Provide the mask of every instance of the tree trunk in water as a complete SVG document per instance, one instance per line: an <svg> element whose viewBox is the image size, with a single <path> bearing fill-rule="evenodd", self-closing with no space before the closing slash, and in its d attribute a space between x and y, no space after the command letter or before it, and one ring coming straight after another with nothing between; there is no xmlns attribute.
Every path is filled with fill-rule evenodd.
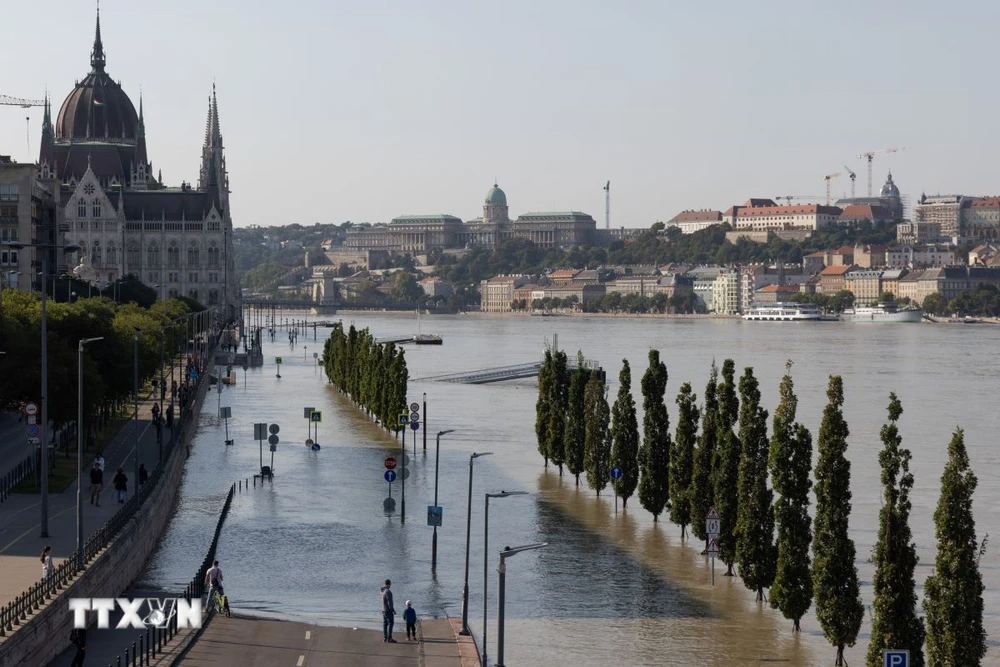
<svg viewBox="0 0 1000 667"><path fill-rule="evenodd" d="M729 576L730 577L735 576L733 570L733 565L734 564L730 563L727 566L727 570L725 576Z"/></svg>
<svg viewBox="0 0 1000 667"><path fill-rule="evenodd" d="M758 602L762 602L764 597L763 594L763 590L762 588L757 590L756 599L754 599Z"/></svg>
<svg viewBox="0 0 1000 667"><path fill-rule="evenodd" d="M576 486L578 487L580 484L580 479L579 474L576 474L575 479L576 477Z"/></svg>
<svg viewBox="0 0 1000 667"><path fill-rule="evenodd" d="M796 618L793 622L793 632L800 632L800 620Z"/></svg>

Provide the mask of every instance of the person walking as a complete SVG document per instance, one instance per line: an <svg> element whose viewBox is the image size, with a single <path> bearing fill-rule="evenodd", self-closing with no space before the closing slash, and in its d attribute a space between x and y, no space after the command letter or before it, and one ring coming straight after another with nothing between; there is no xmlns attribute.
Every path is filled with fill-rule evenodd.
<svg viewBox="0 0 1000 667"><path fill-rule="evenodd" d="M99 507L100 494L103 487L103 472L95 460L95 463L90 473L90 480L91 484L90 491L90 503Z"/></svg>
<svg viewBox="0 0 1000 667"><path fill-rule="evenodd" d="M407 640L416 640L416 629L415 625L416 621L416 614L411 605L411 601L407 600L405 603L406 607L403 614L403 619L406 626Z"/></svg>
<svg viewBox="0 0 1000 667"><path fill-rule="evenodd" d="M140 489L148 482L149 475L144 463L141 463L139 467L138 474L138 481Z"/></svg>
<svg viewBox="0 0 1000 667"><path fill-rule="evenodd" d="M117 497L120 504L124 504L127 493L127 483L128 479L121 467L119 467L115 476L113 479L114 487L117 492Z"/></svg>
<svg viewBox="0 0 1000 667"><path fill-rule="evenodd" d="M391 590L391 580L385 579L384 585L381 589L381 605L383 620L384 643L398 643L392 638L392 634L395 612L393 602L393 596Z"/></svg>
<svg viewBox="0 0 1000 667"><path fill-rule="evenodd" d="M166 423L167 427L173 430L174 410L172 402L166 409Z"/></svg>
<svg viewBox="0 0 1000 667"><path fill-rule="evenodd" d="M71 644L77 649L70 667L83 667L86 654L86 629L73 629L70 634L70 638Z"/></svg>
<svg viewBox="0 0 1000 667"><path fill-rule="evenodd" d="M54 573L54 566L51 555L51 546L46 545L44 548L40 558L42 566L42 580L46 582L50 580Z"/></svg>
<svg viewBox="0 0 1000 667"><path fill-rule="evenodd" d="M103 456L101 451L98 451L96 455L93 463L93 467L100 469L103 474L105 466L105 460Z"/></svg>

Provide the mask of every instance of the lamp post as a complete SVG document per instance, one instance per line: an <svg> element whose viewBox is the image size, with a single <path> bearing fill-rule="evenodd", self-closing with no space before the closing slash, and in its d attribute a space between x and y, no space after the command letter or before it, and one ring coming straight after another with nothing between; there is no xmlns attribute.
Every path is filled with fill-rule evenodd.
<svg viewBox="0 0 1000 667"><path fill-rule="evenodd" d="M498 612L498 636L497 659L494 667L504 667L504 624L505 602L505 585L506 559L519 553L530 550L540 549L548 546L548 543L537 543L512 548L508 546L504 550L499 553L500 558L497 570L499 575Z"/></svg>
<svg viewBox="0 0 1000 667"><path fill-rule="evenodd" d="M527 495L527 492L521 491L517 491L507 492L502 490L498 493L491 494L485 493L484 539L484 614L482 664L488 666L487 655L488 585L488 526L489 504L490 498L503 498L515 495Z"/></svg>
<svg viewBox="0 0 1000 667"><path fill-rule="evenodd" d="M471 634L468 625L469 573L470 540L471 530L471 506L472 496L473 462L477 457L492 455L492 452L483 452L477 453L475 452L470 455L469 464L469 485L468 492L467 525L465 556L465 562L462 609L462 626L459 634L466 636Z"/></svg>
<svg viewBox="0 0 1000 667"><path fill-rule="evenodd" d="M47 374L47 336L46 283L48 272L48 255L45 251L51 249L61 249L67 253L79 251L80 246L73 244L62 245L41 243L37 244L27 244L19 242L8 242L3 245L14 250L21 250L27 247L42 249L41 314L40 326L41 330L41 392L40 465L41 469L40 480L41 510L40 537L49 537L48 530L48 467L47 424L48 419L47 400L48 379Z"/></svg>
<svg viewBox="0 0 1000 667"><path fill-rule="evenodd" d="M438 432L436 438L435 478L434 506L438 506L438 479L439 463L440 441L441 436L453 432L455 429L446 429ZM432 572L436 572L437 550L437 525L433 526L432 549Z"/></svg>
<svg viewBox="0 0 1000 667"><path fill-rule="evenodd" d="M77 532L77 568L82 570L84 561L83 550L84 545L83 532L82 481L84 425L83 398L83 378L84 346L89 343L103 340L103 337L80 339L78 346L78 427L77 478L78 485L77 492L77 510L76 514Z"/></svg>
<svg viewBox="0 0 1000 667"><path fill-rule="evenodd" d="M156 331L148 330L135 329L134 336L134 423L133 434L134 450L133 454L134 462L134 475L133 482L134 496L138 497L139 493L139 486L138 482L139 474L139 432L138 409L139 387L139 338L141 334L152 333L156 333ZM162 444L160 456L162 457Z"/></svg>

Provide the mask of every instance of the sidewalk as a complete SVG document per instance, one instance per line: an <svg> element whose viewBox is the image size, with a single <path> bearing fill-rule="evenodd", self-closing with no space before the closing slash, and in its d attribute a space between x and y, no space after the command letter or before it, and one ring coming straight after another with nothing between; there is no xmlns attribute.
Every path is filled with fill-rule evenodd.
<svg viewBox="0 0 1000 667"><path fill-rule="evenodd" d="M38 494L12 494L0 507L0 591L0 606L8 603L41 579L40 555L45 545L51 545L54 565L59 566L76 548L76 513L77 485L74 481L62 493L49 493L49 538L40 538L40 498ZM89 472L93 458L84 461L83 498L83 531L85 540L103 525L122 507L117 502L112 480L119 466L127 476L129 498L136 490L133 431L134 423L130 420L119 433L115 435L103 453L105 459L104 486L100 498L100 508L89 503ZM151 421L152 393L139 403L139 460L152 475L159 459L159 446L156 441L156 430ZM170 430L163 426L164 444L169 439ZM71 464L75 466L75 458L70 459ZM165 406L169 403L169 393ZM60 460L61 465L68 463Z"/></svg>

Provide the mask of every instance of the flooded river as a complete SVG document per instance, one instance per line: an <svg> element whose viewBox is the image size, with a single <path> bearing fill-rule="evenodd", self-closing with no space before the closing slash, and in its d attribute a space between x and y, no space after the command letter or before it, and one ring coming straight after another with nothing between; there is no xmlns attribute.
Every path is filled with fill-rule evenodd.
<svg viewBox="0 0 1000 667"><path fill-rule="evenodd" d="M229 483L258 472L260 452L251 427L256 420L280 424L275 482L243 493L235 502L218 546L229 594L237 611L332 624L375 627L379 622L377 593L381 579L391 578L398 603L410 598L419 615L460 615L469 453L490 450L495 455L477 460L472 515L470 621L478 637L483 623L483 492L525 490L531 495L493 500L490 515L489 654L496 657L496 551L505 547L547 540L549 548L520 555L507 562L506 659L510 665L788 665L792 667L832 664L833 653L810 612L796 637L778 611L760 607L739 580L716 575L715 586L699 544L682 544L678 527L666 522L656 525L638 503L615 516L613 502L543 467L534 442L535 380L476 386L420 381L420 377L534 361L555 333L560 348L598 360L607 371L613 400L622 357L633 367L633 391L641 408L639 385L649 348L658 348L668 368L671 429L676 426L675 394L682 383L690 380L701 398L712 360L735 359L738 369L751 364L761 384L764 407L773 413L786 359L793 359L799 418L817 436L829 374L843 374L855 497L851 521L865 606L870 610L873 569L867 561L875 538L880 495L877 455L889 392L896 391L905 409L900 424L904 445L913 451L913 531L920 558L919 581L932 570L935 546L932 520L947 444L956 425L965 428L970 458L980 481L974 504L979 535L1000 535L1000 471L997 448L1000 325L854 325L847 323L748 323L732 320L441 317L423 318L423 331L442 334L444 346L406 347L410 401L427 396L428 451L423 452L421 431L416 456L407 431L411 474L406 483L407 522L381 509L390 486L383 479L383 457L401 447L330 388L311 355L322 350L323 329L314 343L311 331L292 349L283 330L265 349L266 364L220 394L209 393L186 472L177 514L143 577L146 583L176 590L190 579L203 556ZM1000 550L992 542L982 560L991 661L1000 637ZM431 530L426 524L426 508L434 498L434 432L456 429L441 440L439 502L444 508L436 578L431 573ZM414 317L382 314L344 317L382 337L416 332ZM306 449L305 405L322 411L318 453ZM225 448L223 423L215 416L217 403L233 407L229 430L236 446ZM862 664L871 619L867 617L858 645L846 653L850 664ZM281 379L275 378L274 356L282 356ZM399 500L398 480L391 493Z"/></svg>

